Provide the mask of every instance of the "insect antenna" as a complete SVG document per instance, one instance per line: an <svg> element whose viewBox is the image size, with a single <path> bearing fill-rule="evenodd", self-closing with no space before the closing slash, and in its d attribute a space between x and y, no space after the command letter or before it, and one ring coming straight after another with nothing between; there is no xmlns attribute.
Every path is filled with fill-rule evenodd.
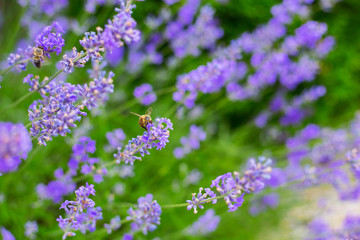
<svg viewBox="0 0 360 240"><path fill-rule="evenodd" d="M132 114L140 117L142 116L138 114L133 112L130 112Z"/></svg>

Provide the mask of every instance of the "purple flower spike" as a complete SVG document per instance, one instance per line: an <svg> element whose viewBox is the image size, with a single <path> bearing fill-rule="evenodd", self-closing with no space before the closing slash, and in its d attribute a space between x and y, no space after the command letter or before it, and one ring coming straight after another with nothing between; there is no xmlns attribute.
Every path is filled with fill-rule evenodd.
<svg viewBox="0 0 360 240"><path fill-rule="evenodd" d="M129 208L128 212L129 216L125 218L128 220L132 220L133 222L131 225L132 230L131 233L138 231L142 231L144 235L147 235L148 231L153 232L160 223L160 216L162 212L161 207L156 200L153 200L153 194L148 194L144 197L139 197L137 206L133 209L134 208Z"/></svg>
<svg viewBox="0 0 360 240"><path fill-rule="evenodd" d="M56 52L58 56L60 54L65 43L64 39L62 38L62 34L64 33L63 29L58 22L53 22L53 24L49 26L46 26L41 33L37 36L35 41L36 45L36 47L42 47L44 51L45 57L46 55L49 59L50 58L50 54L48 53L55 52Z"/></svg>
<svg viewBox="0 0 360 240"><path fill-rule="evenodd" d="M80 68L84 67L84 66L86 62L85 57L81 59L79 59L75 61L76 58L80 57L83 53L81 50L81 52L77 52L76 48L74 46L72 53L70 57L68 57L66 53L63 57L63 60L60 61L61 65L62 63L63 71L66 73L70 73L72 72L74 67Z"/></svg>
<svg viewBox="0 0 360 240"><path fill-rule="evenodd" d="M141 104L145 105L149 105L152 103L156 101L157 97L154 91L153 90L152 85L148 84L143 84L140 86L135 88L134 92L134 96L139 100Z"/></svg>
<svg viewBox="0 0 360 240"><path fill-rule="evenodd" d="M199 149L200 145L200 142L205 140L206 136L206 133L202 128L195 125L191 125L190 129L190 133L188 137L183 137L180 139L182 146L182 147L175 148L174 152L174 156L179 159L184 157L185 155L190 153L193 149Z"/></svg>
<svg viewBox="0 0 360 240"><path fill-rule="evenodd" d="M86 59L89 60L90 56L93 60L97 60L101 61L102 59L100 52L104 52L105 50L103 46L103 42L101 38L101 36L102 28L98 27L96 28L97 32L98 33L92 32L87 32L85 33L85 37L80 42L81 46L88 52Z"/></svg>
<svg viewBox="0 0 360 240"><path fill-rule="evenodd" d="M36 235L38 231L38 225L36 221L28 221L27 223L26 221L25 228L25 236L29 238L30 239L36 239Z"/></svg>
<svg viewBox="0 0 360 240"><path fill-rule="evenodd" d="M271 177L270 172L271 174L272 169L270 166L272 162L271 160L264 157L259 157L257 162L254 158L249 160L248 167L244 174L244 176L240 178L240 174L238 172L230 173L230 172L223 175L218 176L215 180L212 181L211 188L215 187L217 192L220 194L218 197L222 196L229 209L229 212L234 211L243 204L244 200L244 194L249 193L260 190L265 187L265 181ZM195 215L198 211L197 208L204 209L203 204L211 201L214 205L217 201L217 199L213 199L218 196L209 188L206 188L204 195L202 192L204 188L200 188L198 194L192 193L192 200L187 200L188 205L187 208L189 210L194 209Z"/></svg>
<svg viewBox="0 0 360 240"><path fill-rule="evenodd" d="M198 220L185 230L185 232L189 235L201 236L205 236L210 234L216 230L220 221L220 217L216 215L215 216L215 211L212 209L208 209L205 214L199 217Z"/></svg>
<svg viewBox="0 0 360 240"><path fill-rule="evenodd" d="M2 227L0 229L1 234L3 238L3 240L15 240L15 238L10 231L9 232L6 228Z"/></svg>
<svg viewBox="0 0 360 240"><path fill-rule="evenodd" d="M106 137L109 143L109 145L105 147L105 149L108 153L117 149L117 147L122 147L123 145L123 141L125 140L126 136L124 132L121 128L117 129L116 129L111 132L106 133Z"/></svg>
<svg viewBox="0 0 360 240"><path fill-rule="evenodd" d="M108 229L107 230L107 233L110 234L113 232L111 231L115 231L121 227L121 220L119 216L115 216L115 217L111 219L109 224L104 224L104 228Z"/></svg>
<svg viewBox="0 0 360 240"><path fill-rule="evenodd" d="M29 45L26 49L18 48L16 53L11 53L8 58L8 62L9 66L12 66L16 64L16 68L19 72L21 71L25 71L26 69L27 61L31 59L33 55L33 48L30 46ZM22 63L19 63L20 62Z"/></svg>
<svg viewBox="0 0 360 240"><path fill-rule="evenodd" d="M111 52L112 49L122 47L124 43L129 44L133 42L136 42L140 40L140 30L135 29L136 25L136 21L131 17L130 11L124 11L121 9L116 9L118 12L110 22L110 19L107 25L106 24L104 30L101 36L101 40L103 41L103 45L107 51Z"/></svg>
<svg viewBox="0 0 360 240"><path fill-rule="evenodd" d="M156 147L156 150L160 150L166 146L169 136L169 130L172 130L172 124L170 120L166 118L157 118L156 120L157 124L155 125L149 123L147 127L148 131L145 131L142 136L138 136L129 141L122 151L122 147L118 148L118 153L114 154L114 156L118 163L123 162L127 164L133 165L135 160L142 160L140 158L150 154L148 150L149 149ZM134 155L140 153L141 157Z"/></svg>
<svg viewBox="0 0 360 240"><path fill-rule="evenodd" d="M31 151L32 147L31 139L29 135L27 130L23 124L16 124L5 122L0 122L0 173L4 173L16 170L18 166L21 162L21 159L27 159L27 154Z"/></svg>
<svg viewBox="0 0 360 240"><path fill-rule="evenodd" d="M67 200L61 205L60 209L64 209L68 217L64 219L61 215L56 220L59 222L59 226L64 232L62 239L65 239L69 236L75 236L75 233L72 231L79 230L84 234L88 231L93 232L96 228L96 221L102 219L102 209L99 207L95 208L95 202L88 197L91 195L95 195L94 185L86 183L86 186L82 186L77 190L75 191L76 197L76 201L69 201Z"/></svg>

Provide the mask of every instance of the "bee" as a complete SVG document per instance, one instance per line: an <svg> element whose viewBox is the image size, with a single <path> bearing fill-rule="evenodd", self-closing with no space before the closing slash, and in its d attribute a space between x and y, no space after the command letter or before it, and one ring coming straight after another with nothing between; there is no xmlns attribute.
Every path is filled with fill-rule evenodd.
<svg viewBox="0 0 360 240"><path fill-rule="evenodd" d="M130 112L130 113L135 115L138 116L139 116L139 126L143 128L147 131L148 130L147 127L148 123L152 123L152 121L151 116L150 116L152 112L152 108L150 106L146 111L144 115L140 115L136 113Z"/></svg>
<svg viewBox="0 0 360 240"><path fill-rule="evenodd" d="M44 54L44 48L41 46L37 46L39 47L33 47L33 62L36 67L39 68L41 67L41 64L43 60L42 58Z"/></svg>

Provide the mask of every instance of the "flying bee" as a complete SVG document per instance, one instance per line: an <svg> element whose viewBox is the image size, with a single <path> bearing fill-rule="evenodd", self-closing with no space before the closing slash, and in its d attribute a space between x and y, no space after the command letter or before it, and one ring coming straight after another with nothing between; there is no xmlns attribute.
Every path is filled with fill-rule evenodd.
<svg viewBox="0 0 360 240"><path fill-rule="evenodd" d="M33 62L36 67L39 68L41 67L41 62L42 64L43 59L42 59L44 55L44 48L41 46L37 46L39 47L33 47Z"/></svg>
<svg viewBox="0 0 360 240"><path fill-rule="evenodd" d="M147 128L148 123L152 123L152 120L150 114L151 116L152 109L150 106L146 111L144 115L140 115L136 113L130 112L130 113L135 115L138 116L139 116L139 126L145 129L145 130L149 130Z"/></svg>

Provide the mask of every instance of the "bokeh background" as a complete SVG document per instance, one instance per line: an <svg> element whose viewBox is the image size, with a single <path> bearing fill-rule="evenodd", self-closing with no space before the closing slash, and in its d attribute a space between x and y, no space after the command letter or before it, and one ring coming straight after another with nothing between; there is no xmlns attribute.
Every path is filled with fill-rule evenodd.
<svg viewBox="0 0 360 240"><path fill-rule="evenodd" d="M286 149L283 139L274 138L273 130L290 136L308 123L336 128L347 124L354 116L359 107L360 95L360 16L360 0L345 0L338 3L328 13L315 6L312 19L328 24L328 34L334 36L337 44L327 57L321 61L321 69L314 82L301 84L293 94L297 94L311 84L321 84L327 87L327 94L313 104L314 114L296 126L282 128L275 120L265 129L255 127L254 119L262 110L267 108L269 100L278 91L276 85L266 89L259 99L234 102L228 99L224 90L217 93L202 95L199 101L203 109L198 116L180 118L176 116L179 105L172 100L172 92L178 75L188 72L211 59L211 54L206 50L198 57L189 56L181 60L177 66L146 64L136 74L126 71L128 61L124 60L115 66L109 67L115 74L115 90L107 104L89 113L74 132L66 137L57 137L45 147L33 142L34 146L27 160L23 162L19 170L0 177L0 226L6 227L18 239L24 239L24 224L29 220L36 220L39 225L38 239L60 239L56 218L60 215L59 205L49 201L40 201L35 190L38 183L46 183L53 180L53 171L60 166L66 168L76 136L75 132L85 128L83 133L95 140L97 149L94 155L106 162L113 159L112 155L103 149L108 144L104 134L117 128L122 128L128 139L143 133L138 125L137 118L128 112L144 113L147 108L138 103L133 95L134 88L141 84L150 83L159 94L156 102L152 103L153 117L169 117L174 125L168 145L161 151L153 151L140 162L136 162L133 177L106 176L102 183L94 185L97 193L93 198L97 206L102 206L104 220L98 222L98 229L116 214L125 217L127 208L123 203L134 203L139 197L151 192L160 205L182 203L202 186L208 186L219 174L242 170L248 158L263 155L273 159L279 167L286 164ZM184 208L163 209L160 226L146 236L140 235L135 239L239 239L303 239L306 234L306 226L317 212L317 199L324 197L334 200L334 207L338 204L332 189L325 186L299 192L289 191L283 188L274 191L280 194L279 207L254 215L249 214L249 208L255 196L247 195L243 207L230 214L222 201L215 205L205 205L205 209L213 208L222 219L216 231L207 236L186 236L181 232L206 211L201 211L196 215ZM204 0L201 4L210 4L215 10L215 15L225 33L217 44L225 46L245 31L251 31L271 18L270 8L280 1L268 0L232 0L225 4ZM0 59L6 62L7 55L15 50L20 39L29 39L29 34L20 24L29 9L20 6L16 0L0 0ZM77 20L80 27L85 26L83 31L92 30L97 26L103 26L114 14L114 7L110 5L98 6L93 14L84 11L84 1L69 0L69 5L52 17L40 15L41 23L49 23L61 16L68 19ZM28 92L28 87L21 82L26 73L10 72L2 79L0 93L0 109L4 109ZM207 134L206 140L201 143L201 147L180 160L174 157L173 150L180 145L180 138L189 134L189 127L193 124L202 126ZM165 4L159 0L148 0L137 3L133 15L144 37L152 31L144 22L149 13L156 15ZM27 108L38 96L32 96L17 106L1 114L0 121L28 123ZM80 232L72 239L120 239L130 226L125 225L111 235L96 231L83 236ZM54 55L40 70L30 65L27 71L42 76L50 76L57 70L55 65L62 57ZM89 80L86 70L92 66L89 62L85 68L77 69L66 78L73 83L85 83ZM65 50L71 50L73 46L80 48L79 40L82 35L69 30L65 35ZM185 179L195 169L203 176L192 184L186 184ZM167 58L173 53L167 43L158 48ZM114 194L114 186L119 183L124 184L123 194ZM170 6L171 13L175 15L181 4ZM78 186L93 179L90 177L79 182ZM348 209L354 212L355 206L349 205ZM333 218L341 218L339 211Z"/></svg>

